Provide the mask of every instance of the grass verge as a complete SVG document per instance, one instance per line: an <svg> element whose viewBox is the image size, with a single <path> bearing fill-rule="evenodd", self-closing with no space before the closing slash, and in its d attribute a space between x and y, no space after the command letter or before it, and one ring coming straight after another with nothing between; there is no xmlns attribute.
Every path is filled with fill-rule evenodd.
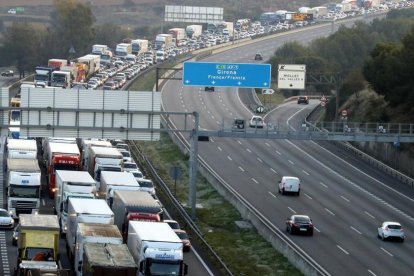
<svg viewBox="0 0 414 276"><path fill-rule="evenodd" d="M237 230L234 222L243 219L238 211L228 202L209 184L205 178L199 175L197 181L197 203L201 204L202 208L196 208L197 224L204 237L231 270L234 275L302 275L296 268L292 266L284 256L278 252L263 238L254 229L246 230ZM142 152L149 158L159 174L175 194L177 199L182 203L187 202L188 197L189 167L188 156L184 155L177 146L173 143L168 134L163 132L159 142L150 142L136 141ZM129 90L142 91L151 91L155 80L155 71L146 74L135 83L130 86ZM173 179L169 176L169 169L174 166L179 166L183 172L182 176L175 184Z"/></svg>

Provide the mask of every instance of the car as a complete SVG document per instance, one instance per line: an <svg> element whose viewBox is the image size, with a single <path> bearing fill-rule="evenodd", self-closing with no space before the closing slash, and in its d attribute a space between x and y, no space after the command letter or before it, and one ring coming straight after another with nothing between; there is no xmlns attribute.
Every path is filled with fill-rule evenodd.
<svg viewBox="0 0 414 276"><path fill-rule="evenodd" d="M88 83L88 89L97 89L98 86L98 82L94 80L90 80Z"/></svg>
<svg viewBox="0 0 414 276"><path fill-rule="evenodd" d="M0 228L5 228L10 229L14 228L15 224L15 222L12 216L8 211L4 209L0 209Z"/></svg>
<svg viewBox="0 0 414 276"><path fill-rule="evenodd" d="M118 149L119 151L123 156L123 161L126 162L131 162L133 161L131 155L129 151L122 149Z"/></svg>
<svg viewBox="0 0 414 276"><path fill-rule="evenodd" d="M308 104L309 104L309 100L307 96L299 96L297 100L297 104L303 104L301 103Z"/></svg>
<svg viewBox="0 0 414 276"><path fill-rule="evenodd" d="M179 223L177 221L173 220L163 220L163 222L167 223L173 230L177 230L181 229Z"/></svg>
<svg viewBox="0 0 414 276"><path fill-rule="evenodd" d="M133 174L134 177L137 181L141 179L145 179L145 177L142 172L138 169L137 170L129 171L132 175Z"/></svg>
<svg viewBox="0 0 414 276"><path fill-rule="evenodd" d="M124 171L127 172L138 170L138 167L136 163L134 162L124 162Z"/></svg>
<svg viewBox="0 0 414 276"><path fill-rule="evenodd" d="M140 187L140 190L143 191L150 193L153 196L155 196L156 192L155 191L155 187L153 183L150 179L146 179L142 178L141 179L137 179L137 181Z"/></svg>
<svg viewBox="0 0 414 276"><path fill-rule="evenodd" d="M208 91L213 92L215 91L215 87L207 87L207 85L204 89L204 91Z"/></svg>
<svg viewBox="0 0 414 276"><path fill-rule="evenodd" d="M191 249L191 245L190 238L185 230L179 229L175 229L174 231L181 240L183 244L183 251L185 252L189 252Z"/></svg>
<svg viewBox="0 0 414 276"><path fill-rule="evenodd" d="M16 9L9 9L8 12L8 14L17 14L17 13Z"/></svg>
<svg viewBox="0 0 414 276"><path fill-rule="evenodd" d="M119 143L117 143L116 146L117 149L122 149L128 151L130 151L129 145L123 142Z"/></svg>
<svg viewBox="0 0 414 276"><path fill-rule="evenodd" d="M263 57L261 53L256 53L254 59L255 60L263 60Z"/></svg>
<svg viewBox="0 0 414 276"><path fill-rule="evenodd" d="M382 239L383 241L388 240L396 239L402 242L404 242L405 238L405 234L403 229L400 223L391 221L384 221L381 226L378 227L378 237Z"/></svg>
<svg viewBox="0 0 414 276"><path fill-rule="evenodd" d="M244 131L245 127L245 121L246 120L237 118L233 120L232 131Z"/></svg>
<svg viewBox="0 0 414 276"><path fill-rule="evenodd" d="M286 223L286 231L290 233L291 234L307 234L311 236L313 235L313 231L314 227L312 221L309 216L305 215L293 215L289 218L287 218Z"/></svg>
<svg viewBox="0 0 414 276"><path fill-rule="evenodd" d="M264 120L261 116L255 115L253 115L249 123L249 126L253 128L264 128L266 124L265 124Z"/></svg>
<svg viewBox="0 0 414 276"><path fill-rule="evenodd" d="M116 88L116 84L112 81L108 81L104 84L103 89L104 90L115 90Z"/></svg>
<svg viewBox="0 0 414 276"><path fill-rule="evenodd" d="M6 77L14 76L14 71L12 70L8 70L1 72L1 76L8 76Z"/></svg>
<svg viewBox="0 0 414 276"><path fill-rule="evenodd" d="M288 176L283 176L279 182L278 183L278 192L282 194L282 195L288 193L293 193L299 196L300 194L300 180L298 177Z"/></svg>

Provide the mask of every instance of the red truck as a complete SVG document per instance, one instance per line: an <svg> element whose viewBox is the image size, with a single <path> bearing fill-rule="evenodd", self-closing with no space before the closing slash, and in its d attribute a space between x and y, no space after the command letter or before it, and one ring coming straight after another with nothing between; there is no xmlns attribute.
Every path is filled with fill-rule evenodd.
<svg viewBox="0 0 414 276"><path fill-rule="evenodd" d="M81 166L81 161L80 152L78 147L76 143L61 142L53 142L53 140L47 140L44 145L44 160L46 164L47 170L48 193L50 198L54 198L55 188L55 176L56 170L71 170L73 171L80 170Z"/></svg>

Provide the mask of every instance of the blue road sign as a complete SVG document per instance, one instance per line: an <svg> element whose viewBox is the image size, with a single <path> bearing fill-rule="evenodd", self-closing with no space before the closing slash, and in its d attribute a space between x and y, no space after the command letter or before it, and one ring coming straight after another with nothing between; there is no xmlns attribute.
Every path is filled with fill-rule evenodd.
<svg viewBox="0 0 414 276"><path fill-rule="evenodd" d="M184 62L183 69L183 75L182 82L183 86L205 86L228 87L266 88L270 88L271 70L271 64L253 64L231 63Z"/></svg>

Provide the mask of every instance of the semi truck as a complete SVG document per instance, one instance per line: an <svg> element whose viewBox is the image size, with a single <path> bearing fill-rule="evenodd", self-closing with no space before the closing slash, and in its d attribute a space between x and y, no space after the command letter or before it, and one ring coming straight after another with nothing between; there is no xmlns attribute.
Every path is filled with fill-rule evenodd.
<svg viewBox="0 0 414 276"><path fill-rule="evenodd" d="M40 206L41 184L41 171L37 159L7 159L7 198L8 210L16 220L21 213L31 214L34 211L38 211Z"/></svg>
<svg viewBox="0 0 414 276"><path fill-rule="evenodd" d="M67 253L69 258L73 263L74 259L76 240L76 235L79 223L93 223L109 225L114 225L114 215L105 200L97 199L75 198L71 197L73 198L69 198L68 213L67 229L66 236L66 245Z"/></svg>
<svg viewBox="0 0 414 276"><path fill-rule="evenodd" d="M57 264L59 260L59 226L57 216L53 215L27 214L20 214L20 222L18 228L18 242L17 275L19 270L29 266L34 269L37 268L47 267L51 269L56 269L58 268Z"/></svg>
<svg viewBox="0 0 414 276"><path fill-rule="evenodd" d="M90 174L97 183L97 191L100 187L100 175L102 171L118 171L118 172L122 171L123 165L123 156L118 149L114 148L106 147L99 147L93 146L89 148L88 158L87 162L87 169Z"/></svg>
<svg viewBox="0 0 414 276"><path fill-rule="evenodd" d="M48 193L50 198L53 198L55 194L55 174L56 170L67 170L78 171L80 168L80 154L78 146L74 143L70 143L52 142L52 140L46 139L44 149L44 159L46 164L47 172Z"/></svg>
<svg viewBox="0 0 414 276"><path fill-rule="evenodd" d="M91 223L78 223L77 231L76 236L76 240L74 260L74 266L77 276L82 276L83 269L83 265L84 249L87 244L122 244L123 242L121 234L118 229L115 225L111 225ZM87 272L86 275L90 275ZM119 275L115 273L114 275Z"/></svg>
<svg viewBox="0 0 414 276"><path fill-rule="evenodd" d="M116 45L115 54L115 56L121 59L124 59L128 54L132 54L132 44L130 43L120 43Z"/></svg>
<svg viewBox="0 0 414 276"><path fill-rule="evenodd" d="M202 25L190 25L186 27L186 33L187 37L192 38L198 38L202 33Z"/></svg>
<svg viewBox="0 0 414 276"><path fill-rule="evenodd" d="M148 40L140 39L136 39L131 41L132 47L132 51L131 49L132 54L137 55L137 56L142 54L148 51L148 44L149 44Z"/></svg>
<svg viewBox="0 0 414 276"><path fill-rule="evenodd" d="M109 141L97 139L81 139L79 145L79 146L81 153L81 159L82 169L87 171L87 162L89 157L90 147L94 146L97 147L112 147L112 145Z"/></svg>
<svg viewBox="0 0 414 276"><path fill-rule="evenodd" d="M109 275L124 276L136 276L138 269L126 245L124 244L111 244L93 243L89 243L84 246L83 269L84 275L93 276Z"/></svg>
<svg viewBox="0 0 414 276"><path fill-rule="evenodd" d="M91 54L96 55L101 55L105 53L106 51L110 50L108 46L106 45L96 44L92 46L92 50Z"/></svg>
<svg viewBox="0 0 414 276"><path fill-rule="evenodd" d="M8 150L7 157L9 159L36 159L37 157L37 145L35 140L15 139L8 139L7 144L7 152Z"/></svg>
<svg viewBox="0 0 414 276"><path fill-rule="evenodd" d="M60 70L61 67L69 65L68 64L66 59L49 59L48 62L48 67L55 68L56 70Z"/></svg>
<svg viewBox="0 0 414 276"><path fill-rule="evenodd" d="M52 74L51 85L52 87L71 88L72 86L73 81L72 77L71 72L65 71L53 71Z"/></svg>
<svg viewBox="0 0 414 276"><path fill-rule="evenodd" d="M51 86L51 82L52 72L56 70L56 68L49 67L45 66L37 66L35 67L34 82L37 88L38 87L42 87Z"/></svg>
<svg viewBox="0 0 414 276"><path fill-rule="evenodd" d="M99 197L99 198L107 200L106 201L111 208L112 204L114 191L119 190L135 191L139 191L140 187L135 178L131 173L127 172L101 171Z"/></svg>
<svg viewBox="0 0 414 276"><path fill-rule="evenodd" d="M163 219L163 210L159 203L152 197L149 193L141 191L130 191L116 190L114 194L112 209L114 213L114 220L115 224L121 232L125 243L127 242L129 221L151 221L158 222Z"/></svg>
<svg viewBox="0 0 414 276"><path fill-rule="evenodd" d="M94 74L99 71L100 67L100 55L95 55L89 54L82 57L80 57L77 59L77 63L85 64L86 66L86 78L88 78L92 76Z"/></svg>
<svg viewBox="0 0 414 276"><path fill-rule="evenodd" d="M155 40L155 48L158 50L162 49L166 49L172 46L174 46L172 34L157 34Z"/></svg>
<svg viewBox="0 0 414 276"><path fill-rule="evenodd" d="M128 240L127 244L131 254L133 257L135 262L139 268L139 275L158 275L162 274L175 275L187 275L188 267L183 260L183 245L181 240L167 223L159 222L129 221Z"/></svg>
<svg viewBox="0 0 414 276"><path fill-rule="evenodd" d="M170 29L169 29L168 33L172 35L172 36L175 41L175 45L178 46L182 46L181 41L186 38L186 29L182 28L172 28Z"/></svg>
<svg viewBox="0 0 414 276"><path fill-rule="evenodd" d="M56 178L55 197L54 195L55 203L55 210L58 217L61 231L62 234L66 234L67 227L68 205L69 198L85 198L94 199L96 192L96 183L93 179L88 172L82 171L78 171L56 170Z"/></svg>

